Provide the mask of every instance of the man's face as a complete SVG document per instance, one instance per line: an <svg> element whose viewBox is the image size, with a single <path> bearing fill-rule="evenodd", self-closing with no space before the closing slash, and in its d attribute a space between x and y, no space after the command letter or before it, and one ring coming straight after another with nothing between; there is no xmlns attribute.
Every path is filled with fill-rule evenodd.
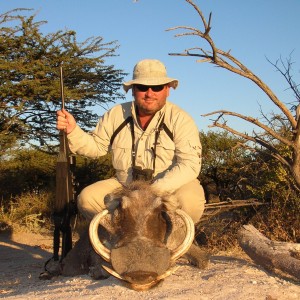
<svg viewBox="0 0 300 300"><path fill-rule="evenodd" d="M170 87L166 84L161 86L156 86L134 85L133 88L133 95L135 100L135 104L136 104L138 108L138 112L140 116L149 116L153 115L158 111L165 105L167 97L169 96L169 91Z"/></svg>

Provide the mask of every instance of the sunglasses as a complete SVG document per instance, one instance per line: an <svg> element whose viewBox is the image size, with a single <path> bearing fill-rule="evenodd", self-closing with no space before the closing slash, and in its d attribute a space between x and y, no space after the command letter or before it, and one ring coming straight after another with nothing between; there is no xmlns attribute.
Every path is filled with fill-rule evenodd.
<svg viewBox="0 0 300 300"><path fill-rule="evenodd" d="M159 92L163 90L165 86L166 85L149 85L151 86L145 85L138 84L134 85L137 89L138 90L142 92L145 92L149 90L150 87L153 92Z"/></svg>

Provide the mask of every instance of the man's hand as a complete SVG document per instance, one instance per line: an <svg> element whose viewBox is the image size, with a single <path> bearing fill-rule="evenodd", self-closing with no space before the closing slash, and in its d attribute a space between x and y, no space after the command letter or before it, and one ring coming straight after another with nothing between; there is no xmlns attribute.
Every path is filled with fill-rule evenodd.
<svg viewBox="0 0 300 300"><path fill-rule="evenodd" d="M64 109L57 111L57 119L56 128L59 130L63 130L68 134L72 132L75 129L76 125L76 121L72 114L71 114Z"/></svg>

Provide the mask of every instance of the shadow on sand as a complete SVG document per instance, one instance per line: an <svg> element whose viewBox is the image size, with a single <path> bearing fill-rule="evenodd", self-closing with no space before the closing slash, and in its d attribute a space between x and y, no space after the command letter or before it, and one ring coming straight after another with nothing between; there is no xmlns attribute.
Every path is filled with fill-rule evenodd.
<svg viewBox="0 0 300 300"><path fill-rule="evenodd" d="M13 233L11 229L4 231L0 231L0 298L4 298L12 296L18 296L32 293L37 294L42 294L47 291L55 289L59 287L63 288L66 283L71 278L61 277L55 278L51 280L40 280L39 276L44 270L44 265L47 260L52 257L52 237L33 234L31 233ZM106 281L98 282L104 285Z"/></svg>

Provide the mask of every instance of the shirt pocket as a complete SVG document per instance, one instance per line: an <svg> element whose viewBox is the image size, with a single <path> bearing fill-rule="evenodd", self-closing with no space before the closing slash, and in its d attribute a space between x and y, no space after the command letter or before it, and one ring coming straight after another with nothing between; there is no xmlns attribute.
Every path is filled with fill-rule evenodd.
<svg viewBox="0 0 300 300"><path fill-rule="evenodd" d="M131 167L132 161L132 147L130 139L129 139L124 143L113 143L112 148L111 146L112 154L112 162L113 166L116 170L120 170L124 171L129 169Z"/></svg>
<svg viewBox="0 0 300 300"><path fill-rule="evenodd" d="M174 163L175 159L175 145L173 141L164 133L161 133L156 146L156 163L155 161L157 171L165 170L167 169Z"/></svg>

